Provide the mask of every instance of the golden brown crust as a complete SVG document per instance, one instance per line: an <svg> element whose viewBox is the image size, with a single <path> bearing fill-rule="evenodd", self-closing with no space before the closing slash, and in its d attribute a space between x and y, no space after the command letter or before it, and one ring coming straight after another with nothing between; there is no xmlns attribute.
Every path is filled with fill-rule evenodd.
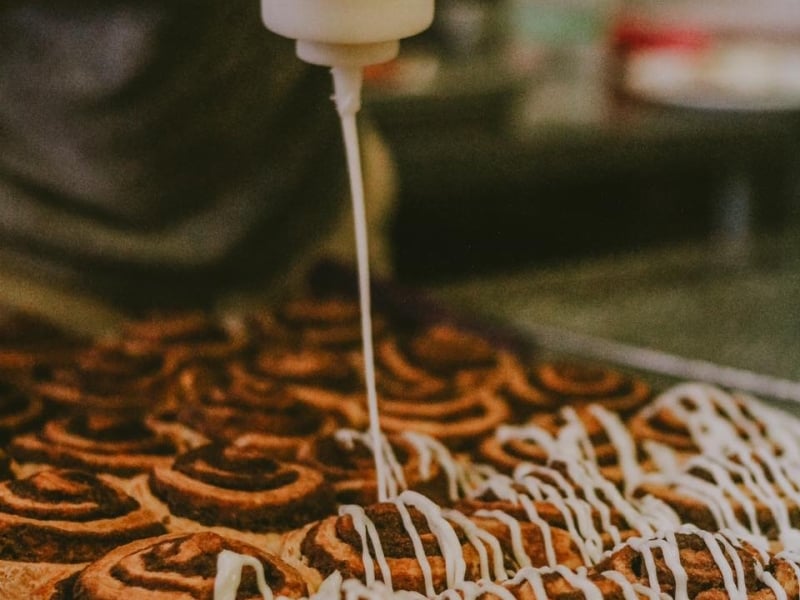
<svg viewBox="0 0 800 600"><path fill-rule="evenodd" d="M121 340L128 346L136 350L163 354L172 371L195 361L216 361L226 359L245 350L248 344L243 325L238 321L232 319L222 320L202 311L183 311L172 313L154 313L142 319L129 321L124 324L121 331Z"/></svg>
<svg viewBox="0 0 800 600"><path fill-rule="evenodd" d="M130 476L148 471L155 466L166 465L183 449L178 441L157 432L143 420L127 416L103 415L97 412L48 421L39 432L14 437L9 446L9 453L19 463L30 463L64 467L86 469L100 473L110 473L122 476Z"/></svg>
<svg viewBox="0 0 800 600"><path fill-rule="evenodd" d="M149 485L154 494L168 505L172 514L190 519L206 525L218 525L258 532L280 532L295 528L332 513L334 509L332 490L319 472L306 466L272 460L270 453L253 446L223 446L211 444L190 451L178 457L172 466L155 468L150 476Z"/></svg>
<svg viewBox="0 0 800 600"><path fill-rule="evenodd" d="M308 347L358 351L362 344L360 308L358 302L350 298L336 297L302 297L289 299L271 311L265 310L248 316L248 322L255 335L263 340L285 344L295 344ZM388 319L373 310L372 321L373 336L377 339L383 336L388 328Z"/></svg>
<svg viewBox="0 0 800 600"><path fill-rule="evenodd" d="M622 413L631 413L645 404L651 397L651 388L644 380L604 366L573 361L546 361L532 363L510 372L510 376L505 388L505 397L514 410L517 418L523 420L532 414L566 406L579 406L591 403L598 404L609 410Z"/></svg>
<svg viewBox="0 0 800 600"><path fill-rule="evenodd" d="M440 395L450 389L458 391L474 391L480 389L495 389L503 384L516 364L511 354L475 334L447 324L440 324L431 326L413 335L388 337L376 347L376 375L378 387L384 397L409 400L421 400Z"/></svg>
<svg viewBox="0 0 800 600"><path fill-rule="evenodd" d="M124 344L110 341L96 343L75 353L69 365L50 368L46 376L42 376L36 386L36 390L48 401L63 409L85 412L96 411L141 415L143 411L160 403L168 378L172 372L172 367L161 353L148 350L128 347Z"/></svg>
<svg viewBox="0 0 800 600"><path fill-rule="evenodd" d="M147 598L176 597L209 600L213 599L218 554L224 550L258 559L263 568L267 585L276 597L299 598L307 595L307 585L296 571L281 560L250 545L209 532L192 534L173 534L137 541L116 549L85 568L65 590L63 599L100 600L118 600L122 598L136 598L140 595ZM257 586L254 569L248 568L243 570L237 598L245 600L258 600L262 598Z"/></svg>
<svg viewBox="0 0 800 600"><path fill-rule="evenodd" d="M462 450L472 447L507 419L509 414L507 406L499 396L487 388L469 392L459 392L451 390L452 395L444 395L428 398L424 401L406 401L383 398L381 402L380 424L387 433L400 433L406 431L411 431L427 435L439 440L451 449Z"/></svg>
<svg viewBox="0 0 800 600"><path fill-rule="evenodd" d="M177 421L214 441L230 442L245 434L264 434L284 438L295 444L322 434L330 433L338 427L340 423L335 416L308 401L296 390L271 382L258 386L249 381L246 386L226 369L202 367L195 367L182 370L172 391L172 403L175 407Z"/></svg>
<svg viewBox="0 0 800 600"><path fill-rule="evenodd" d="M25 479L0 484L0 559L8 561L38 562L79 563L95 559L119 544L165 532L163 526L135 500L109 481L86 472L66 470L46 470Z"/></svg>

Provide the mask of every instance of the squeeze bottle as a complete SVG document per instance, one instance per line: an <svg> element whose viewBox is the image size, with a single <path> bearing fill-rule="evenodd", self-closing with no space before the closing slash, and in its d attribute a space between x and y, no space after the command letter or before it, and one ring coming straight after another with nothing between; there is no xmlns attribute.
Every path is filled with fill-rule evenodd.
<svg viewBox="0 0 800 600"><path fill-rule="evenodd" d="M430 27L434 14L434 0L261 0L262 20L268 29L282 36L296 40L296 52L300 59L312 64L331 67L334 85L334 100L341 119L349 172L355 227L364 363L372 449L375 459L379 501L387 501L389 493L388 473L379 423L372 340L367 232L364 204L364 190L355 114L360 110L364 67L389 61L398 55L399 40L419 33Z"/></svg>
<svg viewBox="0 0 800 600"><path fill-rule="evenodd" d="M301 59L312 64L331 67L334 80L335 102L340 113L356 113L360 107L363 67L386 62L396 57L399 51L399 40L419 33L430 27L434 14L434 0L261 0L262 19L268 29L282 36L296 40L296 52Z"/></svg>

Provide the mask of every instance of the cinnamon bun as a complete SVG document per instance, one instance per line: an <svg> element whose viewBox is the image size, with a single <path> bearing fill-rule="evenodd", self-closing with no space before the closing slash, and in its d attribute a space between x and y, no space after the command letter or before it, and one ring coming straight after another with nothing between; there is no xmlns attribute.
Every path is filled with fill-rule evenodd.
<svg viewBox="0 0 800 600"><path fill-rule="evenodd" d="M228 367L232 387L241 395L258 397L266 391L278 392L283 390L307 403L338 416L343 423L354 426L364 424L366 420L364 395L365 389L360 370L347 356L324 349L304 347L276 346L262 350L253 357L233 362Z"/></svg>
<svg viewBox="0 0 800 600"><path fill-rule="evenodd" d="M411 399L407 400L385 397L381 397L381 408L380 421L382 427L387 433L417 432L439 440L452 450L463 450L471 448L507 419L509 415L508 408L501 398L489 389L478 389L474 391L461 391L448 387L445 392L422 399Z"/></svg>
<svg viewBox="0 0 800 600"><path fill-rule="evenodd" d="M167 378L172 373L170 364L161 353L148 350L132 348L117 342L98 342L74 354L71 364L51 368L36 384L36 388L47 401L67 410L112 412L141 415L144 410L161 402Z"/></svg>
<svg viewBox="0 0 800 600"><path fill-rule="evenodd" d="M248 340L242 323L232 318L226 319L217 318L203 311L187 311L185 312L152 314L145 318L126 322L121 329L121 340L128 346L138 350L163 354L171 369L176 369L192 361L221 360L235 355L247 348Z"/></svg>
<svg viewBox="0 0 800 600"><path fill-rule="evenodd" d="M297 445L310 438L332 432L341 424L341 415L332 414L322 407L306 401L306 397L293 388L288 388L269 382L260 388L251 381L244 383L228 369L220 368L187 368L180 373L172 390L170 404L175 407L177 422L198 432L213 441L230 442L246 434L253 436L262 435L283 438L287 444Z"/></svg>
<svg viewBox="0 0 800 600"><path fill-rule="evenodd" d="M787 419L785 414L776 414L772 409L741 393L730 393L712 385L700 383L685 383L673 387L663 392L630 420L629 427L635 439L641 444L656 443L673 449L683 454L718 453L730 449L735 450L743 444L756 448L767 448L770 452L797 455L800 450L798 443L798 426L794 419Z"/></svg>
<svg viewBox="0 0 800 600"><path fill-rule="evenodd" d="M233 579L224 597L258 600L268 597L283 598L301 598L307 595L307 585L296 571L278 558L253 546L209 531L190 534L172 534L136 541L115 549L82 570L77 576L65 580L55 586L56 591L50 600L118 600L122 598L182 598L202 600L213 600L222 587L219 570L227 568L226 559L231 556L238 570L227 574Z"/></svg>
<svg viewBox="0 0 800 600"><path fill-rule="evenodd" d="M378 501L377 480L375 469L375 457L371 439L368 435L347 429L318 438L301 445L296 456L298 461L307 464L320 471L333 486L337 502L341 504L372 504ZM391 496L405 489L413 489L435 499L441 504L449 503L454 469L452 459L444 448L434 457L432 451L402 435L392 435L385 439L382 452L390 471Z"/></svg>
<svg viewBox="0 0 800 600"><path fill-rule="evenodd" d="M0 598L27 598L45 579L68 574L116 547L136 539L165 533L164 527L153 515L109 480L87 472L71 470L46 470L25 479L0 483Z"/></svg>
<svg viewBox="0 0 800 600"><path fill-rule="evenodd" d="M605 478L620 486L633 485L641 478L643 470L653 468L643 449L637 447L619 416L599 405L589 404L574 408L566 406L557 412L536 414L523 426L501 426L481 443L478 452L480 458L506 473L511 473L520 463L527 462L542 465L566 457L593 462Z"/></svg>
<svg viewBox="0 0 800 600"><path fill-rule="evenodd" d="M770 556L764 551L729 533L710 533L692 526L684 526L673 532L669 532L650 538L638 538L629 540L595 568L597 572L618 572L627 582L673 598L687 598L691 600L711 600L729 598L765 598L786 597L786 589L770 572ZM792 580L784 578L788 588Z"/></svg>
<svg viewBox="0 0 800 600"><path fill-rule="evenodd" d="M249 315L248 322L255 335L266 341L308 347L358 351L362 344L360 307L357 301L349 298L332 296L330 297L301 297L288 299L271 311L266 310ZM388 331L388 320L378 312L372 314L372 332L376 339L381 337Z"/></svg>
<svg viewBox="0 0 800 600"><path fill-rule="evenodd" d="M339 516L327 518L288 535L283 545L283 556L318 584L336 570L344 577L357 579L368 585L381 581L392 590L413 591L430 597L468 581L505 579L507 575L527 563L553 561L577 565L580 560L566 532L553 529L546 533L530 523L523 524L492 513L471 518L456 511L444 511L431 501L414 492L404 492L395 500L367 506L347 505L341 508Z"/></svg>
<svg viewBox="0 0 800 600"><path fill-rule="evenodd" d="M521 368L510 370L504 390L504 396L513 409L518 420L524 420L533 414L567 406L579 406L591 403L600 405L613 412L631 413L645 404L651 397L651 388L644 380L604 366L574 361L539 361L526 364Z"/></svg>
<svg viewBox="0 0 800 600"><path fill-rule="evenodd" d="M273 460L271 453L254 446L246 446L209 444L180 455L170 467L155 467L148 480L150 495L137 491L136 496L149 497L144 502L160 515L167 517L170 529L174 531L192 531L209 527L223 527L226 534L236 536L237 532L253 532L259 535L245 535L247 539L271 546L276 543L281 533L334 513L334 500L331 488L319 472L307 466Z"/></svg>
<svg viewBox="0 0 800 600"><path fill-rule="evenodd" d="M436 324L409 336L392 336L377 345L375 354L377 383L383 397L421 400L437 395L450 388L460 391L485 389L494 390L504 383L516 366L516 361L511 353L494 345L480 336L447 324Z"/></svg>
<svg viewBox="0 0 800 600"><path fill-rule="evenodd" d="M730 531L742 535L760 536L780 547L794 548L800 539L800 477L794 460L774 456L768 452L743 447L740 451L729 455L699 455L692 457L676 472L654 474L639 486L635 493L647 494L664 502L674 509L684 522L694 524L708 531Z"/></svg>
<svg viewBox="0 0 800 600"><path fill-rule="evenodd" d="M39 432L16 436L9 444L8 451L20 466L20 473L28 473L39 470L45 465L83 469L126 477L148 472L152 467L169 465L175 456L185 449L180 439L173 438L157 431L144 420L127 415L104 414L93 412L87 414L79 413L69 417L47 421Z"/></svg>

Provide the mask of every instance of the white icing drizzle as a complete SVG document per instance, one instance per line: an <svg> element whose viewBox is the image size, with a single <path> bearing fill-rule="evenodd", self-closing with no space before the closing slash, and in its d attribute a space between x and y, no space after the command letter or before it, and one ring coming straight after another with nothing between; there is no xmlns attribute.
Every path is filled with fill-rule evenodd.
<svg viewBox="0 0 800 600"><path fill-rule="evenodd" d="M345 505L340 507L339 514L350 516L356 531L359 535L362 548L362 557L365 573L365 578L368 585L375 582L375 575L374 566L370 552L368 540L372 542L375 554L375 560L379 565L384 583L391 589L392 583L390 569L386 560L378 533L374 524L368 517L362 507L355 505Z"/></svg>
<svg viewBox="0 0 800 600"><path fill-rule="evenodd" d="M650 440L645 440L642 444L646 453L655 465L658 472L669 475L674 474L680 471L680 465L676 451L666 445Z"/></svg>
<svg viewBox="0 0 800 600"><path fill-rule="evenodd" d="M614 448L623 477L626 493L637 487L642 476L642 471L637 460L637 452L632 437L617 414L611 412L599 405L591 405L588 409L601 424L607 433L609 439Z"/></svg>
<svg viewBox="0 0 800 600"><path fill-rule="evenodd" d="M447 476L449 500L454 501L460 497L460 491L470 489L471 485L467 483L467 477L464 466L456 461L448 449L440 442L432 437L415 432L408 431L403 433L403 437L415 447L420 457L420 475L423 480L428 480L431 476L431 466L434 460Z"/></svg>
<svg viewBox="0 0 800 600"><path fill-rule="evenodd" d="M568 451L574 449L578 451L578 458L582 458L596 464L597 459L593 443L580 418L574 408L568 406L561 409L560 414L568 424L560 430L558 437L558 446L557 451L562 451L565 444Z"/></svg>
<svg viewBox="0 0 800 600"><path fill-rule="evenodd" d="M540 427L533 425L512 426L506 425L502 425L497 428L495 432L495 437L500 444L505 444L511 441L517 440L532 441L544 450L549 455L553 455L557 450L557 444L555 438L547 431Z"/></svg>
<svg viewBox="0 0 800 600"><path fill-rule="evenodd" d="M425 516L429 528L436 538L440 548L445 564L448 588L464 581L466 573L466 564L460 542L451 524L442 516L440 508L434 503L420 494L411 491L407 491L402 493L395 504L403 503L417 509Z"/></svg>
<svg viewBox="0 0 800 600"><path fill-rule="evenodd" d="M391 445L384 435L380 436L381 444L382 462L386 467L384 482L388 497L394 497L402 491L408 488L402 466L398 460ZM335 440L345 444L351 451L357 442L364 446L375 455L374 442L372 435L347 428L341 428L334 433Z"/></svg>
<svg viewBox="0 0 800 600"><path fill-rule="evenodd" d="M515 577L510 583L519 585L526 581L530 586L533 592L535 599L540 599L547 600L547 593L543 582L542 573L542 569L527 568L519 571Z"/></svg>
<svg viewBox="0 0 800 600"><path fill-rule="evenodd" d="M763 583L774 593L776 600L788 600L787 593L773 575L767 571L764 570L763 566L757 565L756 571L758 580Z"/></svg>
<svg viewBox="0 0 800 600"><path fill-rule="evenodd" d="M418 534L407 508L402 502L396 502L395 504L400 515L404 526L412 543L417 561L422 571L426 593L427 597L436 594L434 584L432 571L430 563L425 553L421 538ZM451 587L452 583L448 573L448 587Z"/></svg>
<svg viewBox="0 0 800 600"><path fill-rule="evenodd" d="M443 515L462 529L471 545L475 548L479 556L481 576L482 580L494 579L496 581L504 581L508 578L503 561L503 551L499 541L493 535L477 526L465 515L455 510L444 510ZM491 567L489 562L491 556Z"/></svg>
<svg viewBox="0 0 800 600"><path fill-rule="evenodd" d="M603 550L603 545L599 531L596 529L593 517L592 507L585 501L577 497L574 491L570 486L557 488L550 484L545 483L534 477L526 476L519 481L536 500L548 502L556 506L564 518L568 530L571 536L577 543L583 554L588 556L593 560L598 560Z"/></svg>
<svg viewBox="0 0 800 600"><path fill-rule="evenodd" d="M345 580L337 573L328 578L312 597L316 600L477 600L487 592L504 600L512 600L514 587L527 582L535 598L547 599L543 576L558 575L590 600L603 600L595 579L600 576L618 585L625 600L666 598L659 585L655 551L674 578L674 600L688 600L688 582L676 536L686 534L699 536L721 574L723 589L730 598L746 596L745 565L739 552L744 542L759 552L761 563L754 559L757 579L780 600L788 596L769 569L769 542L763 534L759 510L768 509L785 550L775 557L789 562L800 583L800 531L792 526L788 505L800 506L800 421L762 407L753 398L731 394L704 384L683 384L665 392L646 411L668 409L685 424L700 453L682 462L672 449L651 441L643 445L659 472L645 474L636 459L636 446L618 416L597 405L588 409L604 429L616 453L625 484L622 492L602 475L594 447L579 414L569 407L561 410L566 424L555 437L537 426L499 427L495 434L499 441L530 440L542 447L559 468L522 463L510 478L487 466L458 461L439 441L410 431L403 434L419 453L420 478L430 479L435 462L447 476L449 499L479 498L486 493L522 508L526 520L540 528L548 567L534 568L525 550L523 525L507 511L477 510L476 519L494 519L508 528L517 572L506 572L500 540L459 511L442 509L419 493L407 490L403 470L389 444L381 436L381 451L372 453L386 466L384 486L402 521L423 574L425 594L392 589L392 575L375 525L360 506L342 506L339 515L349 515L361 542L365 581ZM609 535L616 550L628 545L641 556L646 584L627 581L621 573L608 571L589 577L585 567L573 571L558 564L551 526L540 516L536 503L547 503L560 513L564 527L587 565L596 564L609 554L603 547L603 535ZM639 497L633 493L643 483L660 484L707 506L719 532L703 531L691 525L679 525L678 515L665 502L650 495ZM255 558L221 552L213 600L233 600L245 565L255 567L264 600L274 600ZM431 563L412 520L410 509L419 511L436 540L444 564L447 590L436 594ZM480 568L480 581L468 581L465 555L455 527L476 551ZM340 430L336 439L352 445L356 440L373 450L373 437L351 430ZM623 542L622 533L612 520L617 512L638 535ZM703 471L703 478L692 473L693 469ZM758 414L758 423L746 413ZM691 408L680 401L689 398Z"/></svg>
<svg viewBox="0 0 800 600"><path fill-rule="evenodd" d="M272 590L267 585L263 566L257 558L227 550L222 550L217 557L217 571L214 586L214 600L235 600L241 582L243 567L250 567L255 570L258 589L264 600L273 600Z"/></svg>
<svg viewBox="0 0 800 600"><path fill-rule="evenodd" d="M540 517L534 504L528 496L521 495L519 498L520 503L523 507L529 520L538 527L541 532L545 549L545 553L549 566L553 566L556 562L556 556L552 538L552 531L550 526L545 520ZM583 545L582 542L575 545Z"/></svg>

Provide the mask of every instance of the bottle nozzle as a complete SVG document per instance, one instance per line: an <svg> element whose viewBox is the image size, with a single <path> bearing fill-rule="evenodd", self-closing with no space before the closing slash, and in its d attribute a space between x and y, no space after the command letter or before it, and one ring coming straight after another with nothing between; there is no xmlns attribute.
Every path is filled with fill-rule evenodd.
<svg viewBox="0 0 800 600"><path fill-rule="evenodd" d="M296 43L296 50L298 57L308 63L325 66L364 67L369 65L385 63L395 58L399 54L400 44L398 40L393 40L384 42L349 44L331 43L299 39Z"/></svg>
<svg viewBox="0 0 800 600"><path fill-rule="evenodd" d="M334 84L334 94L333 98L337 109L341 117L353 116L361 109L361 94L363 82L363 72L361 66L343 66L337 65L331 68Z"/></svg>

